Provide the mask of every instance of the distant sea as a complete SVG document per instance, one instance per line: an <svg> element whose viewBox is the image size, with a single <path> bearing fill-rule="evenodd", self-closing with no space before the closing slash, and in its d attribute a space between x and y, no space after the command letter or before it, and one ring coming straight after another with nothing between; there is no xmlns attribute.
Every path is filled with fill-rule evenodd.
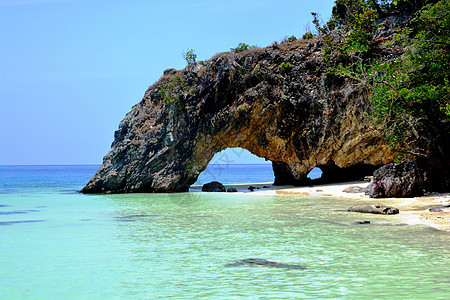
<svg viewBox="0 0 450 300"><path fill-rule="evenodd" d="M274 176L272 166L268 164L254 164L250 165L242 164L209 164L206 170L202 172L197 180L194 184L195 187L213 181L218 181L224 184L240 184L263 183L274 182Z"/></svg>
<svg viewBox="0 0 450 300"><path fill-rule="evenodd" d="M354 203L350 200L305 196L263 196L255 194L211 193L85 195L76 193L93 175L100 166L0 166L0 299L305 299L329 298L353 299L447 299L450 294L450 234L421 225L403 226L396 217L350 213L345 210ZM214 179L226 184L269 182L273 180L270 165L238 165L218 166L211 165L199 178L198 185ZM235 263L248 258L264 259L280 263L279 267ZM358 221L371 220L371 225L354 225ZM285 267L303 265L304 269Z"/></svg>

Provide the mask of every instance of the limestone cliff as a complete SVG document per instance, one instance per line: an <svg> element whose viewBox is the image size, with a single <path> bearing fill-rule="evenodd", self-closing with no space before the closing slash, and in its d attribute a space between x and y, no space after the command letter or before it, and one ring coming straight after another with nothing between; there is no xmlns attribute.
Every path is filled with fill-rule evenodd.
<svg viewBox="0 0 450 300"><path fill-rule="evenodd" d="M316 38L249 50L244 52L219 54L207 61L193 63L182 70L168 69L160 80L148 88L141 102L134 106L121 123L115 134L111 150L105 157L101 168L83 189L84 193L159 192L179 192L188 190L216 153L229 147L241 147L260 157L272 161L276 184L307 184L307 174L315 167L322 168L324 180L356 176L379 165L391 162L396 153L384 143L382 135L365 116L371 105L366 92L350 82L334 78L327 73L322 60L323 40ZM381 41L389 39L399 24L396 19L386 19L373 38ZM385 49L379 52L386 57L395 55L395 50Z"/></svg>

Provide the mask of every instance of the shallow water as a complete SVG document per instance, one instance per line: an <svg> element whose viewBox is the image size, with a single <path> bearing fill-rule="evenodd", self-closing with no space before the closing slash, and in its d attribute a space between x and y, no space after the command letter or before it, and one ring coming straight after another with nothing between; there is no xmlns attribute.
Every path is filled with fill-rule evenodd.
<svg viewBox="0 0 450 300"><path fill-rule="evenodd" d="M0 298L78 299L115 298L231 299L355 298L436 299L447 299L450 292L450 235L421 225L403 226L389 216L367 215L342 211L352 205L352 200L335 200L328 198L312 197L268 196L216 193L97 195L83 195L72 192L81 187L96 170L97 166L85 167L23 167L15 171L8 167L0 167ZM304 269L274 268L260 265L235 267L225 267L246 258L260 258L284 264L304 266ZM352 225L357 221L373 221L371 225Z"/></svg>

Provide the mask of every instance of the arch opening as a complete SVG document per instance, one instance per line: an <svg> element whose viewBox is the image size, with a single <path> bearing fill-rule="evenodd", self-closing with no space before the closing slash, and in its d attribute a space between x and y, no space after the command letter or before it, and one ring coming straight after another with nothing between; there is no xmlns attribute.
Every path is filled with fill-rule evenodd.
<svg viewBox="0 0 450 300"><path fill-rule="evenodd" d="M201 172L196 181L191 187L191 190L195 191L199 189L202 185L213 181L217 181L225 185L245 185L261 183L272 184L274 181L274 174L271 162L257 156L245 149L239 148L228 148L215 154L214 156L208 164L205 170Z"/></svg>
<svg viewBox="0 0 450 300"><path fill-rule="evenodd" d="M321 169L319 167L315 167L308 173L307 178L308 178L312 180L319 179L321 178L323 173Z"/></svg>

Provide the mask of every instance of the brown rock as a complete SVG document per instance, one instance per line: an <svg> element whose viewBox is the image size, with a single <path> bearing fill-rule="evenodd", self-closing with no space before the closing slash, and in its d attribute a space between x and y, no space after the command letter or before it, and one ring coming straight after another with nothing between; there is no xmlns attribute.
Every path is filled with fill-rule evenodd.
<svg viewBox="0 0 450 300"><path fill-rule="evenodd" d="M310 181L306 176L315 166L323 169L323 177L329 182L363 177L377 166L392 162L396 153L384 142L383 135L365 116L370 108L368 93L365 89L337 79L330 79L322 58L323 41L318 38L314 40L300 40L275 47L259 48L238 53L217 55L207 61L191 63L183 71L166 70L163 77L147 90L141 102L134 106L119 125L110 151L104 158L103 165L82 190L83 193L174 192L187 191L217 152L230 147L241 147L260 157L272 161L276 184L308 185ZM281 72L280 67L283 62L292 64L289 72Z"/></svg>
<svg viewBox="0 0 450 300"><path fill-rule="evenodd" d="M427 187L427 175L426 171L418 165L417 161L404 162L395 164L394 163L388 164L375 171L372 180L367 189L369 196L373 198L396 197L407 197L422 196Z"/></svg>
<svg viewBox="0 0 450 300"><path fill-rule="evenodd" d="M397 208L385 206L386 205L376 204L359 204L349 208L348 211L353 212L367 213L378 214L397 214L400 212Z"/></svg>

